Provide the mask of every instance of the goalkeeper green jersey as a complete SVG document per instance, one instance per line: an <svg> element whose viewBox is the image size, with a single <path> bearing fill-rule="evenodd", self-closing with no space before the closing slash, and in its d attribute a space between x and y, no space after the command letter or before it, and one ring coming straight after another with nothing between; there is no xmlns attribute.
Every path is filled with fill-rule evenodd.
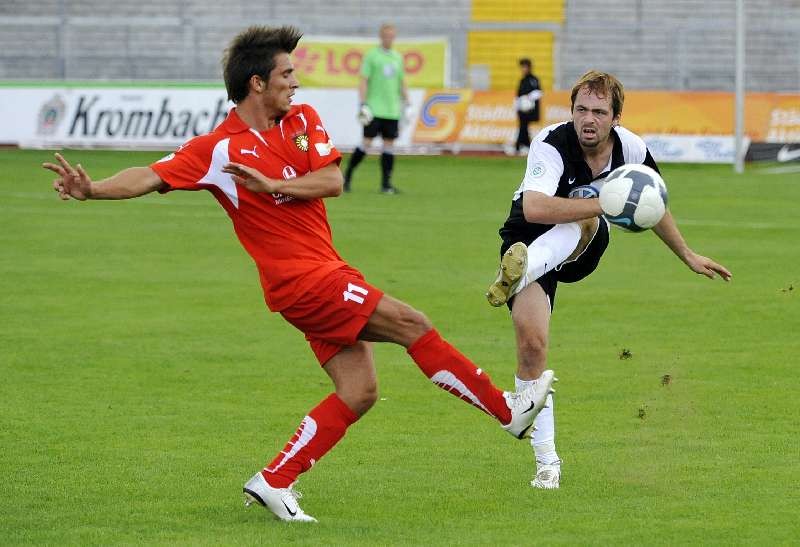
<svg viewBox="0 0 800 547"><path fill-rule="evenodd" d="M404 76L402 56L396 50L387 50L380 47L375 47L367 52L363 60L361 71L361 76L365 78L367 82L366 102L375 117L396 120L400 119L402 112L402 81Z"/></svg>

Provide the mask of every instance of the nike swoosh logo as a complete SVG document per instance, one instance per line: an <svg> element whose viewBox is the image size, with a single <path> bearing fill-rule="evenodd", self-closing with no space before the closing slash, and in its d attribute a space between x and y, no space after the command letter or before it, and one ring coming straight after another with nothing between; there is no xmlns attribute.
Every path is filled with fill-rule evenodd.
<svg viewBox="0 0 800 547"><path fill-rule="evenodd" d="M282 502L283 504L290 516L295 517L297 512L295 511L293 512L283 500Z"/></svg>
<svg viewBox="0 0 800 547"><path fill-rule="evenodd" d="M795 160L800 158L800 148L794 150L790 150L789 145L785 145L777 152L777 162L787 162Z"/></svg>
<svg viewBox="0 0 800 547"><path fill-rule="evenodd" d="M529 408L524 412L523 413L523 414L531 411L535 408L535 402L531 402L531 404Z"/></svg>
<svg viewBox="0 0 800 547"><path fill-rule="evenodd" d="M577 178L572 178L568 179L568 185L573 185L575 183L576 179Z"/></svg>

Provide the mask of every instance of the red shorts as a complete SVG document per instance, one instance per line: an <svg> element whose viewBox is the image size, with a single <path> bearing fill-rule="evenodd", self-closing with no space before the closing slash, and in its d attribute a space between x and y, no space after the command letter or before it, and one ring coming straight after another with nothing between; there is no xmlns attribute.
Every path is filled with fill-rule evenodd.
<svg viewBox="0 0 800 547"><path fill-rule="evenodd" d="M330 273L311 290L306 293L295 303L280 312L288 322L303 332L320 364L323 365L344 347L355 344L358 336L372 314L383 294L381 290L369 285L358 270L346 266Z"/></svg>

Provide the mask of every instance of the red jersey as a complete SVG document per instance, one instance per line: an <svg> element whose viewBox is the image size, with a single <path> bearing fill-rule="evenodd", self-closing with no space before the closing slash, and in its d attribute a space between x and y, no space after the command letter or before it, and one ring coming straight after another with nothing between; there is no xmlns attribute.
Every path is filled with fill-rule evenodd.
<svg viewBox="0 0 800 547"><path fill-rule="evenodd" d="M222 172L222 166L231 161L255 168L269 178L289 180L341 161L341 156L332 143L315 110L307 104L295 105L271 130L259 132L245 124L233 108L222 123L210 133L192 139L171 154L150 166L168 186L164 191L179 190L209 190L228 213L240 241L257 265L267 304L272 311L280 311L292 305L302 294L332 271L346 265L335 249L323 199L300 200L283 194L254 193L234 183L231 175Z"/></svg>

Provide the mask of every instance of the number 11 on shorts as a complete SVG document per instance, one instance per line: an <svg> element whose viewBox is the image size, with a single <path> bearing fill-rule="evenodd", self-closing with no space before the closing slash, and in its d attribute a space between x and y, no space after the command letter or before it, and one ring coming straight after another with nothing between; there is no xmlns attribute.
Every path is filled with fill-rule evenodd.
<svg viewBox="0 0 800 547"><path fill-rule="evenodd" d="M348 282L348 287L346 291L343 291L343 298L345 302L353 301L359 304L364 304L364 296L368 295L368 290L354 284Z"/></svg>

